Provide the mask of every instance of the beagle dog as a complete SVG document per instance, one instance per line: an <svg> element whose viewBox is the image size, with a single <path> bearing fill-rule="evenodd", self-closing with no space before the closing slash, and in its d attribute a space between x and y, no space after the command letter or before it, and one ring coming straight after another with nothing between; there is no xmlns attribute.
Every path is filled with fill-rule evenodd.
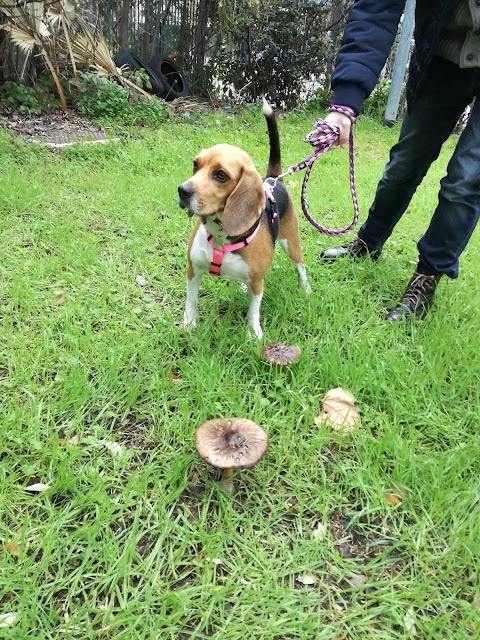
<svg viewBox="0 0 480 640"><path fill-rule="evenodd" d="M197 216L188 247L187 294L183 328L195 327L197 318L197 300L202 278L205 273L243 282L250 292L250 305L248 313L248 323L259 340L263 337L260 322L260 307L264 286L264 280L273 260L276 239L294 263L298 272L299 286L310 292L302 257L298 221L292 202L281 179L275 180L281 173L280 144L276 118L270 105L264 100L263 112L267 123L270 147L269 163L265 183L261 178L248 154L240 148L227 144L219 144L201 151L193 161L193 176L178 187L178 200L180 208L186 208L190 217Z"/></svg>

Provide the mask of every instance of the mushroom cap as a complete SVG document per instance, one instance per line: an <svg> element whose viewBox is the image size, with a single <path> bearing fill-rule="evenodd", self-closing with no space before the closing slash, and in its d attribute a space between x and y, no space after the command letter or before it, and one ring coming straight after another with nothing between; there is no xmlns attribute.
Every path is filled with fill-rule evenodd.
<svg viewBox="0 0 480 640"><path fill-rule="evenodd" d="M300 350L298 346L292 345L285 345L279 342L275 342L263 346L261 349L261 354L263 359L272 364L281 365L289 365L298 362L300 358Z"/></svg>
<svg viewBox="0 0 480 640"><path fill-rule="evenodd" d="M248 419L232 417L208 421L200 426L195 433L195 446L200 456L212 466L223 469L230 468L242 468L251 467L258 463L268 449L269 441L267 434L255 423Z"/></svg>

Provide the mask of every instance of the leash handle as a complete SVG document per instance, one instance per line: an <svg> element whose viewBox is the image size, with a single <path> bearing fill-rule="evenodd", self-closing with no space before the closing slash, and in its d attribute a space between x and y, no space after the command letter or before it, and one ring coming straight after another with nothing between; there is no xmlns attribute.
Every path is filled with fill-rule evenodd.
<svg viewBox="0 0 480 640"><path fill-rule="evenodd" d="M354 215L351 223L347 226L341 229L329 229L319 224L310 214L306 193L309 177L313 167L313 164L319 155L329 150L339 137L340 131L337 126L333 126L322 119L318 119L314 124L314 131L308 134L304 137L304 141L309 143L316 148L315 152L301 163L292 167L292 173L304 168L306 169L301 190L301 203L303 212L308 221L320 232L330 235L338 235L346 233L356 225L359 215L359 207L355 184L354 159L354 149L353 126L356 121L356 116L353 110L342 105L330 105L327 111L342 113L351 119L352 127L350 128L349 145L350 187L354 211Z"/></svg>
<svg viewBox="0 0 480 640"><path fill-rule="evenodd" d="M343 114L349 117L351 121L351 122L353 126L356 122L356 115L354 111L349 107L348 107L341 105L337 105L333 104L328 107L328 111L329 113L334 112L338 112Z"/></svg>

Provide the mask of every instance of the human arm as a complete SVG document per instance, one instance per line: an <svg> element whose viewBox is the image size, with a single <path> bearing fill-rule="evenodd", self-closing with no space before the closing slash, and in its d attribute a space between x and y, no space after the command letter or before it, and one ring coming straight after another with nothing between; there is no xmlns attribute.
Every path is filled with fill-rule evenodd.
<svg viewBox="0 0 480 640"><path fill-rule="evenodd" d="M337 55L336 66L332 78L332 88L334 92L333 104L349 106L358 115L364 100L369 96L376 84L390 52L406 2L405 0L357 0L351 8L345 29L341 47ZM342 113L332 112L326 118L327 123L340 127L339 145L343 148L348 144L351 125L351 119Z"/></svg>

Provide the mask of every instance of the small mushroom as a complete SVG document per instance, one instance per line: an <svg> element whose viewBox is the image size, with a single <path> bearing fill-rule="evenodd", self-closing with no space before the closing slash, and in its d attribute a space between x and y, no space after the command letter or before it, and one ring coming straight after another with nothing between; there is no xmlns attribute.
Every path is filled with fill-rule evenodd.
<svg viewBox="0 0 480 640"><path fill-rule="evenodd" d="M261 349L261 354L263 359L271 364L282 366L294 364L300 360L300 350L298 346L292 345L285 345L279 342L275 342L263 346Z"/></svg>
<svg viewBox="0 0 480 640"><path fill-rule="evenodd" d="M200 426L195 432L195 446L200 456L208 463L215 467L223 470L220 486L228 493L233 492L233 484L232 477L235 469L252 467L261 460L268 448L269 440L267 435L262 428L250 420L236 417L208 421Z"/></svg>

